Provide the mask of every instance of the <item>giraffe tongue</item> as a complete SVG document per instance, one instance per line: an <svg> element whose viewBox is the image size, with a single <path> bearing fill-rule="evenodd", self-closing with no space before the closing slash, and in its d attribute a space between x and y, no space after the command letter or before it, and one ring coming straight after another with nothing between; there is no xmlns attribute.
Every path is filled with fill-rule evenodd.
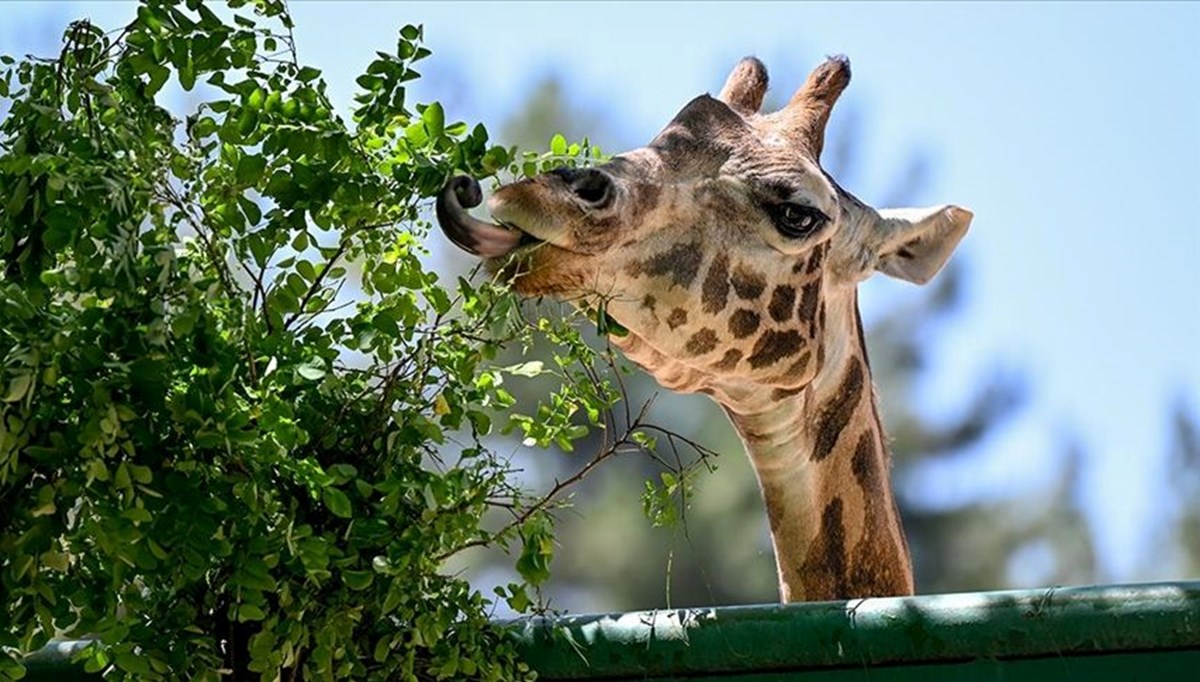
<svg viewBox="0 0 1200 682"><path fill-rule="evenodd" d="M478 182L468 176L458 176L451 179L437 196L435 208L438 222L448 238L458 246L471 253L486 258L493 258L506 255L529 238L524 232L479 220L470 215L467 209L477 206L482 202L482 193Z"/></svg>

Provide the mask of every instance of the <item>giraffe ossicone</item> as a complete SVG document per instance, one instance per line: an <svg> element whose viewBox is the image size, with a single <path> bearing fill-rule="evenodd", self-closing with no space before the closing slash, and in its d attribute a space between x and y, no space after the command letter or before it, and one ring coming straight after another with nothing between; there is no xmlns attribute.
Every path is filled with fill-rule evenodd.
<svg viewBox="0 0 1200 682"><path fill-rule="evenodd" d="M630 333L612 342L668 389L709 394L724 408L743 440L760 484L768 517L783 602L912 594L912 566L889 480L890 457L875 402L857 302L857 284L876 271L922 285L941 269L967 230L973 214L958 206L881 210L872 209L839 186L819 165L825 127L835 102L851 78L848 60L836 56L819 65L781 111L759 113L768 80L765 67L754 57L739 61L718 96L695 97L651 143L590 169L562 169L500 187L488 202L494 224L471 217L466 210L481 203L477 183L467 178L452 179L437 199L438 222L451 240L512 277L515 290L524 295L551 295L581 303L603 298L607 313Z"/></svg>

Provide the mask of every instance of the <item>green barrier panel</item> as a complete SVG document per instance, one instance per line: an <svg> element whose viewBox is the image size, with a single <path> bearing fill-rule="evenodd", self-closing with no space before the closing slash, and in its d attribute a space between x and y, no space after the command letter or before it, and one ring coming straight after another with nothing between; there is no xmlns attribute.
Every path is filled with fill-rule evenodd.
<svg viewBox="0 0 1200 682"><path fill-rule="evenodd" d="M670 610L556 618L527 618L507 622L524 656L543 680L734 680L768 682L787 680L928 682L985 680L1200 681L1200 582L1171 583L972 593L801 604ZM70 651L81 642L58 642L30 656L28 681L98 680L69 663Z"/></svg>
<svg viewBox="0 0 1200 682"><path fill-rule="evenodd" d="M544 680L675 680L705 678L728 680L1027 680L1184 680L1200 682L1200 582L935 595L803 604L693 609L512 621L524 656Z"/></svg>

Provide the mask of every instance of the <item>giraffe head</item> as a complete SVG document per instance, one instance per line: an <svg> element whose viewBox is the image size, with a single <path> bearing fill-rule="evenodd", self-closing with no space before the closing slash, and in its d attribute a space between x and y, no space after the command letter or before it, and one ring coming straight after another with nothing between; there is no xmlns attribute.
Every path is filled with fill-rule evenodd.
<svg viewBox="0 0 1200 682"><path fill-rule="evenodd" d="M437 201L438 222L456 244L487 259L490 267L513 275L516 290L525 295L549 295L593 306L602 299L607 313L630 333L613 341L668 388L719 394L733 386L759 392L796 391L809 384L821 366L829 340L825 305L837 299L852 301L857 283L876 271L922 284L941 268L968 227L972 213L954 206L877 211L842 189L819 166L825 127L835 102L851 78L848 60L833 57L816 68L783 109L767 114L758 112L767 88L767 70L756 58L739 61L718 97L695 97L651 143L594 168L557 170L498 188L488 204L496 225L471 218L464 209L480 203L478 184L465 177L449 182Z"/></svg>

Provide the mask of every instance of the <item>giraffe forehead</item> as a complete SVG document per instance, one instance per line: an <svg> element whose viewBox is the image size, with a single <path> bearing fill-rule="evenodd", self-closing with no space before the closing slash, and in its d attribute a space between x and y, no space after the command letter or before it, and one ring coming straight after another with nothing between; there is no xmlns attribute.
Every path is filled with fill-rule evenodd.
<svg viewBox="0 0 1200 682"><path fill-rule="evenodd" d="M782 201L800 198L809 199L824 210L836 202L836 191L819 165L800 152L788 147L764 146L751 153L736 153L729 158L722 168L722 173L741 179L765 196Z"/></svg>
<svg viewBox="0 0 1200 682"><path fill-rule="evenodd" d="M628 177L652 177L665 184L686 184L716 177L732 178L742 181L752 190L778 201L797 200L814 205L832 216L837 207L836 191L817 162L810 158L806 150L780 134L778 127L760 115L744 119L720 103L698 97L648 145L620 155L613 160L612 167Z"/></svg>

